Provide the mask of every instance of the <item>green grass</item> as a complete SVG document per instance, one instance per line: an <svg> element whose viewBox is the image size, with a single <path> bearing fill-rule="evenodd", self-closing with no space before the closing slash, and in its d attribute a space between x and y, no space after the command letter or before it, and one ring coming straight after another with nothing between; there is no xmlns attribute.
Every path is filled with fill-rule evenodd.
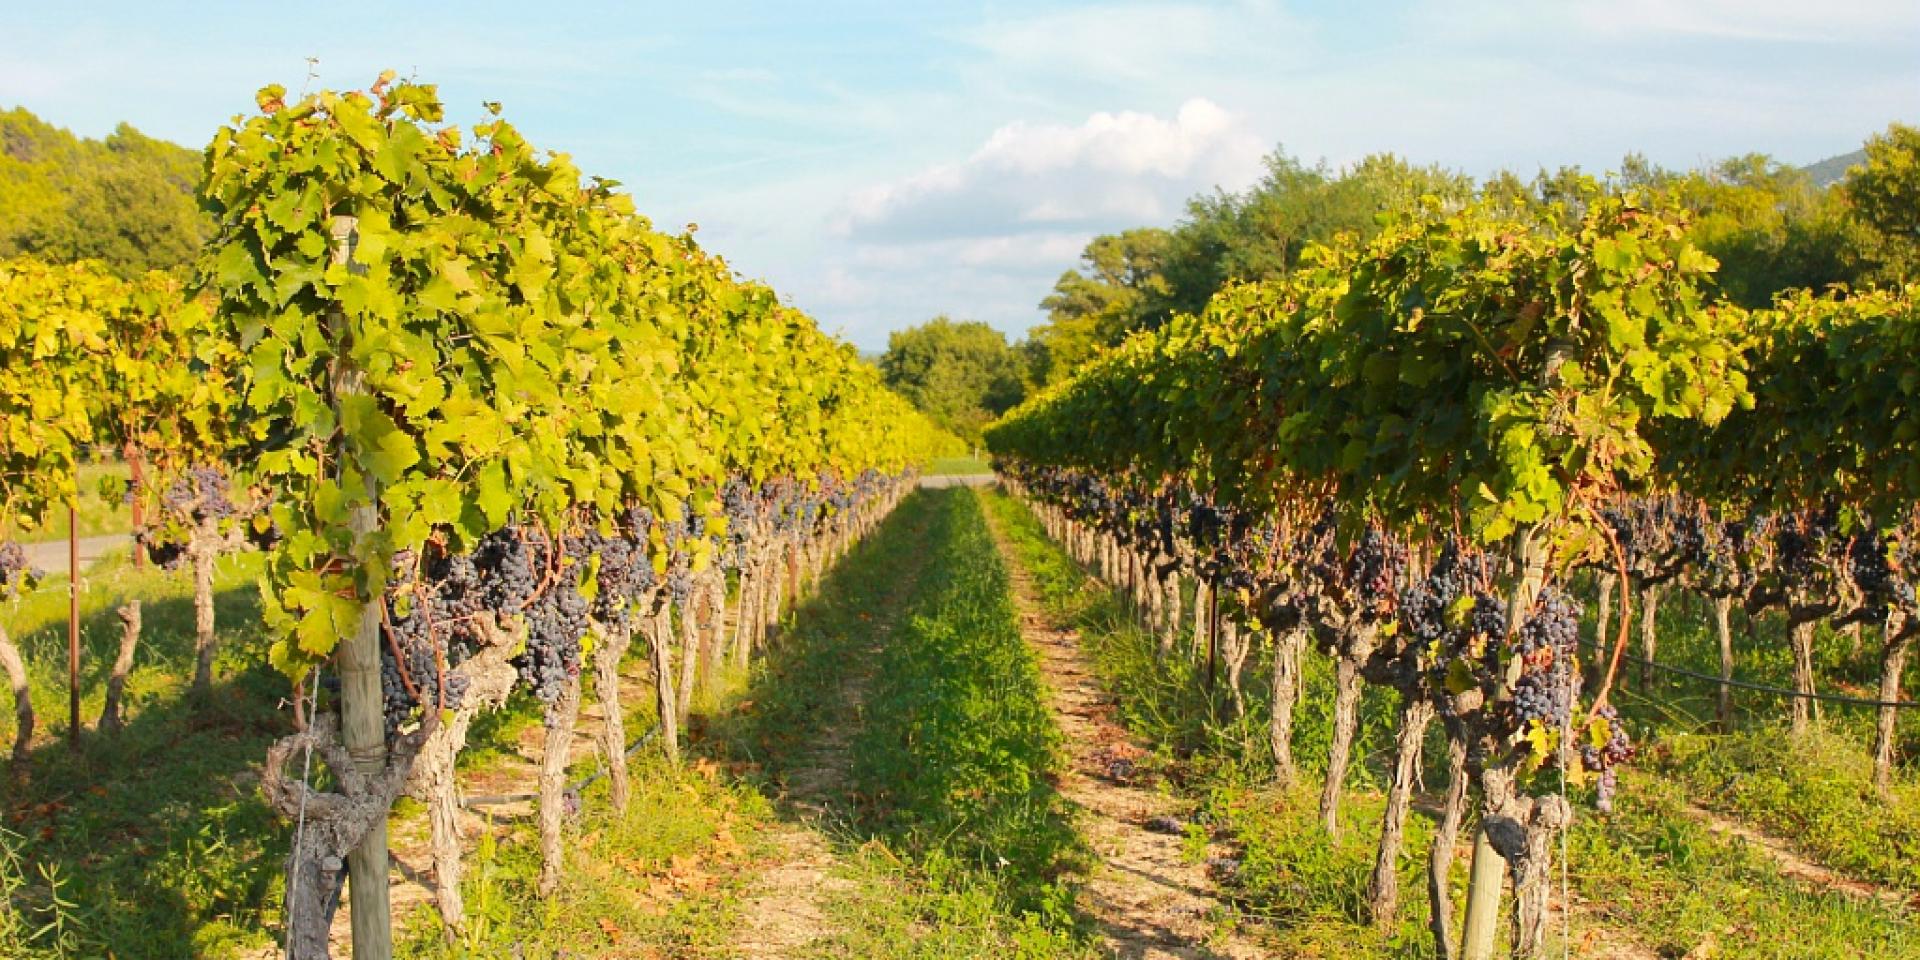
<svg viewBox="0 0 1920 960"><path fill-rule="evenodd" d="M1629 772L1623 782L1615 813L1606 817L1582 810L1569 839L1573 884L1598 912L1664 956L1711 956L1753 958L1879 958L1920 957L1920 935L1909 918L1877 903L1855 899L1783 877L1774 861L1742 842L1716 836L1682 810L1684 798L1674 784Z"/></svg>
<svg viewBox="0 0 1920 960"><path fill-rule="evenodd" d="M780 635L747 684L709 693L688 737L693 759L679 772L650 757L635 765L634 802L624 817L612 814L600 785L586 793L580 824L569 828L565 881L551 902L537 897L538 846L532 824L507 824L470 856L465 893L477 923L461 943L445 943L436 919L425 909L412 921L397 956L412 958L609 956L614 957L723 956L736 940L753 880L777 852L764 838L782 812L771 800L829 732L851 728L856 754L877 749L878 706L856 713L844 698L849 671L873 671L869 696L886 696L888 657L942 622L955 579L976 583L960 566L982 558L955 548L967 520L963 490L915 493L871 538L856 547L784 623ZM1051 958L1085 956L1076 943L1032 913L1013 909L1018 887L1005 872L949 852L971 848L962 837L1017 837L1029 820L985 814L998 806L961 804L925 791L911 808L859 802L913 778L916 772L889 762L872 768L877 778L850 783L844 830L830 835L840 862L823 904L830 936L810 947L807 955L824 957ZM963 827L947 845L925 845L920 826L934 821ZM525 719L507 710L486 737L509 740ZM973 769L993 768L990 758L979 758ZM970 593L962 606L985 603Z"/></svg>
<svg viewBox="0 0 1920 960"><path fill-rule="evenodd" d="M675 770L654 752L644 752L632 763L633 789L624 814L611 810L604 780L585 792L581 817L568 825L565 882L550 900L537 895L540 862L537 826L529 819L497 824L468 855L464 886L470 925L460 941L448 943L433 908L423 904L413 916L401 918L396 957L429 958L516 956L528 958L690 956L723 955L731 940L743 893L754 874L756 830L771 816L770 807L757 791L724 778L712 764L687 764Z"/></svg>
<svg viewBox="0 0 1920 960"><path fill-rule="evenodd" d="M89 728L77 753L66 742L65 584L0 609L28 659L41 732L26 770L12 772L4 797L4 826L28 883L15 897L39 923L63 913L67 927L21 943L0 942L0 953L30 955L33 950L69 956L215 957L266 944L278 911L280 860L285 854L285 831L257 793L257 767L270 740L286 731L276 702L287 693L287 682L262 666L256 594L250 584L258 569L257 555L223 559L215 587L222 646L212 696L202 699L185 694L193 658L191 587L186 576L111 566L90 576L83 598L83 719ZM112 610L129 594L143 598L143 646L129 685L127 728L111 739L91 732L120 630ZM11 710L0 721L0 740L12 740ZM70 905L54 911L55 895Z"/></svg>
<svg viewBox="0 0 1920 960"><path fill-rule="evenodd" d="M1715 683L1656 671L1645 684L1632 664L1624 665L1616 698L1644 749L1640 767L1674 781L1699 804L1785 839L1805 856L1849 876L1911 892L1920 889L1920 779L1910 765L1896 769L1893 800L1882 799L1870 783L1874 710L1841 704L1824 704L1815 730L1797 740L1786 731L1787 700L1767 693L1735 690L1734 730L1725 734L1714 729ZM1702 599L1669 590L1658 605L1659 661L1710 675L1717 674L1720 660L1709 607ZM1816 632L1816 667L1820 690L1869 697L1877 696L1878 631L1868 627L1857 656L1851 639L1822 626ZM1791 686L1791 655L1781 618L1770 614L1751 624L1736 609L1733 620L1737 678L1778 686ZM1920 748L1920 713L1904 710L1898 729L1899 756L1913 756ZM1640 653L1637 622L1631 654Z"/></svg>
<svg viewBox="0 0 1920 960"><path fill-rule="evenodd" d="M716 726L718 746L736 763L750 763L773 791L834 727L851 736L853 792L837 805L841 887L826 904L832 934L807 954L820 957L1036 958L1084 957L1088 949L1061 912L1068 891L1054 876L1076 847L1043 775L1055 758L1034 667L1018 635L1004 576L980 528L978 503L967 490L924 491L909 496L877 535L855 550L776 643L737 717ZM996 696L1011 698L1011 718L972 726ZM845 698L850 684L865 687L864 708L857 710Z"/></svg>
<svg viewBox="0 0 1920 960"><path fill-rule="evenodd" d="M1006 571L986 529L979 498L967 489L937 497L927 548L936 559L909 603L906 627L880 649L865 712L867 722L854 742L854 782L869 806L865 820L870 829L937 875L951 871L995 878L1012 909L1063 930L1072 928L1071 889L1056 880L1084 859L1064 802L1048 780L1063 766L1063 756L1034 655L1022 636Z"/></svg>
<svg viewBox="0 0 1920 960"><path fill-rule="evenodd" d="M1365 894L1384 800L1366 787L1377 779L1391 747L1392 698L1371 695L1365 702L1350 791L1342 799L1341 820L1351 826L1330 846L1317 818L1317 785L1283 793L1270 787L1271 760L1265 744L1264 670L1248 677L1249 715L1230 722L1224 694L1206 691L1204 667L1189 657L1160 658L1156 639L1134 621L1119 595L1087 575L1062 549L1047 539L1038 519L1015 499L995 492L985 499L1020 563L1029 571L1049 617L1078 631L1083 652L1107 691L1116 696L1119 719L1157 750L1152 762L1191 804L1194 820L1208 823L1238 849L1242 861L1235 885L1227 892L1242 915L1266 924L1259 934L1293 957L1414 957L1427 955L1424 852L1431 828L1418 817L1408 824L1407 856L1401 861L1402 914L1400 923L1388 931L1375 930L1365 915ZM1296 724L1296 754L1310 775L1323 761L1331 731L1332 676L1324 658L1310 655Z"/></svg>
<svg viewBox="0 0 1920 960"><path fill-rule="evenodd" d="M1039 915L1009 913L1002 886L992 876L968 871L943 871L935 877L904 863L882 844L859 846L847 852L838 876L851 884L831 895L826 907L835 934L800 955L821 960L844 960L848 958L886 958L890 960L948 960L1017 958L1021 960L1092 960L1097 955L1087 943L1067 936Z"/></svg>
<svg viewBox="0 0 1920 960"><path fill-rule="evenodd" d="M934 458L923 472L928 475L980 475L992 473L991 467L985 459L974 457Z"/></svg>
<svg viewBox="0 0 1920 960"><path fill-rule="evenodd" d="M123 462L115 461L81 464L77 481L78 501L76 505L79 533L82 538L105 534L125 533L131 530L130 508L118 497L109 498L101 496L100 481L110 475L124 482L129 476L129 469ZM69 527L68 511L62 507L51 510L44 524L30 530L12 531L12 538L24 543L32 543L67 539ZM4 538L6 531L0 531L0 538Z"/></svg>
<svg viewBox="0 0 1920 960"><path fill-rule="evenodd" d="M142 601L143 633L126 694L127 708L137 713L143 704L166 702L181 695L192 678L194 661L191 575L186 571L133 570L125 557L114 556L84 575L80 611L82 720L88 729L98 719L112 662L116 658L122 630L116 611L128 598ZM65 736L68 713L68 581L64 573L48 577L15 602L0 603L0 623L20 648L29 670L39 740ZM222 668L228 672L244 671L266 659L255 584L264 556L254 552L221 557L216 564L215 609ZM0 741L10 742L15 732L14 713L0 710Z"/></svg>

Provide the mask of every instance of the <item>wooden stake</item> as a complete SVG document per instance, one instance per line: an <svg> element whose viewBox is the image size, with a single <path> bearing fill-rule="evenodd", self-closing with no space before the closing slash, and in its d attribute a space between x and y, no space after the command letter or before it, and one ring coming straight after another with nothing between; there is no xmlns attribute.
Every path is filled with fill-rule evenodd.
<svg viewBox="0 0 1920 960"><path fill-rule="evenodd" d="M80 671L79 608L80 574L79 561L77 504L69 503L69 642L68 651L70 710L69 737L70 746L77 748L81 729L80 710Z"/></svg>
<svg viewBox="0 0 1920 960"><path fill-rule="evenodd" d="M341 687L342 740L356 767L372 778L385 768L387 757L383 696L380 679L381 597L370 597L355 632L341 641L338 658ZM392 941L387 821L381 816L348 855L348 893L354 960L392 960ZM370 476L364 479L367 502L349 512L349 526L357 542L378 531L378 487ZM337 215L332 222L334 264L350 264L358 218ZM334 372L336 401L365 391L363 374L341 359ZM334 322L344 324L345 317L334 307Z"/></svg>

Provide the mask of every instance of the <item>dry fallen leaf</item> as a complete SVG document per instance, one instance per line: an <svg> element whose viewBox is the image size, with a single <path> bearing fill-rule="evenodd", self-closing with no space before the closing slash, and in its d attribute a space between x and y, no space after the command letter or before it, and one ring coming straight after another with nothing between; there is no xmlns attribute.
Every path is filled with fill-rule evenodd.
<svg viewBox="0 0 1920 960"><path fill-rule="evenodd" d="M602 931L616 946L620 943L623 933L620 927L611 920L605 917L599 917L596 922Z"/></svg>

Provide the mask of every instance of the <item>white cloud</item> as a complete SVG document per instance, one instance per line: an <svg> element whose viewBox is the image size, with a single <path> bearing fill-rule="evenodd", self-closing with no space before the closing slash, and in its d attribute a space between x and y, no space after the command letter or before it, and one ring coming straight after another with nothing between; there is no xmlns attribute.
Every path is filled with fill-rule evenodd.
<svg viewBox="0 0 1920 960"><path fill-rule="evenodd" d="M1217 185L1240 186L1257 176L1267 144L1234 116L1210 101L1195 97L1167 118L1134 111L1095 113L1078 125L1015 123L1002 126L963 161L933 166L913 175L857 190L848 199L837 230L858 240L913 241L949 236L1003 236L1037 230L1090 232L1112 227L1173 220L1189 196Z"/></svg>

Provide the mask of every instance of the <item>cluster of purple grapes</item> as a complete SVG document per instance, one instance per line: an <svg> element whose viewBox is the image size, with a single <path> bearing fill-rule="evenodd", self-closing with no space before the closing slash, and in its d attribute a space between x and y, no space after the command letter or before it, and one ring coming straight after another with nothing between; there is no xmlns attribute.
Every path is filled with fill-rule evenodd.
<svg viewBox="0 0 1920 960"><path fill-rule="evenodd" d="M407 586L405 578L413 576L415 558L408 553L395 560L403 586L389 594L385 623L390 642L383 646L382 677L389 731L396 731L422 706L458 707L466 691L463 679L450 673L475 649L475 618L489 612L500 619L523 618L528 631L525 649L513 662L522 683L544 701L552 702L579 673L583 638L588 627L589 609L572 568L563 569L563 558L579 561L588 557L586 538L570 538L559 550L545 534L523 527L508 527L485 536L469 554L436 556L419 566L419 580Z"/></svg>
<svg viewBox="0 0 1920 960"><path fill-rule="evenodd" d="M1898 607L1911 609L1915 604L1915 584L1909 577L1900 574L1912 568L1903 564L1897 569L1896 564L1907 551L1907 538L1898 536L1883 536L1871 530L1853 538L1847 549L1847 570L1850 578L1876 607Z"/></svg>
<svg viewBox="0 0 1920 960"><path fill-rule="evenodd" d="M1506 600L1486 590L1479 590L1474 593L1473 606L1468 619L1468 635L1483 637L1501 637L1506 632L1509 619Z"/></svg>
<svg viewBox="0 0 1920 960"><path fill-rule="evenodd" d="M1699 572L1711 582L1730 584L1737 582L1738 571L1727 551L1728 536L1725 524L1712 516L1702 502L1674 494L1621 500L1599 511L1602 519L1612 531L1630 569L1640 576L1664 579L1689 569ZM1615 558L1610 554L1604 558L1604 569L1611 573L1615 568Z"/></svg>
<svg viewBox="0 0 1920 960"><path fill-rule="evenodd" d="M1828 508L1808 512L1799 516L1784 518L1774 527L1775 566L1782 575L1791 580L1803 580L1812 576L1834 555L1839 544L1838 518L1835 510Z"/></svg>
<svg viewBox="0 0 1920 960"><path fill-rule="evenodd" d="M766 514L768 499L748 481L736 478L726 483L721 492L723 511L728 521L728 543L731 548L725 558L730 565L737 568L745 564L748 549L756 529Z"/></svg>
<svg viewBox="0 0 1920 960"><path fill-rule="evenodd" d="M1544 670L1528 671L1515 683L1511 706L1516 727L1524 729L1536 721L1548 729L1559 730L1570 716L1571 702L1576 681L1573 674L1562 666L1557 665Z"/></svg>
<svg viewBox="0 0 1920 960"><path fill-rule="evenodd" d="M1589 771L1599 773L1596 801L1596 807L1602 812L1610 812L1617 785L1616 768L1632 759L1635 749L1616 711L1610 704L1596 711L1595 718L1607 722L1608 738L1604 744L1598 747L1587 745L1581 748L1582 765Z"/></svg>
<svg viewBox="0 0 1920 960"><path fill-rule="evenodd" d="M1407 563L1408 553L1404 545L1392 540L1378 526L1369 526L1356 545L1346 564L1346 580L1359 608L1375 616L1389 615L1398 596L1398 588Z"/></svg>
<svg viewBox="0 0 1920 960"><path fill-rule="evenodd" d="M588 611L593 619L608 625L624 625L628 623L634 603L649 594L656 580L647 550L646 528L643 524L636 533L618 532L606 534L595 528L569 538L566 544L567 555L575 557L599 557L595 578L596 590ZM644 519L650 525L651 514L647 513Z"/></svg>
<svg viewBox="0 0 1920 960"><path fill-rule="evenodd" d="M1579 679L1575 669L1581 606L1558 587L1548 587L1513 639L1513 649L1522 659L1526 669L1515 684L1511 706L1515 727L1524 728L1536 722L1551 729L1560 729L1569 719L1573 699L1577 696Z"/></svg>
<svg viewBox="0 0 1920 960"><path fill-rule="evenodd" d="M0 544L0 598L13 599L18 597L22 586L38 578L37 574L29 568L28 561L24 548L20 544L9 541Z"/></svg>
<svg viewBox="0 0 1920 960"><path fill-rule="evenodd" d="M135 538L144 550L149 561L168 571L174 571L183 567L189 557L188 544L177 537L169 536L162 527L152 527L136 531Z"/></svg>
<svg viewBox="0 0 1920 960"><path fill-rule="evenodd" d="M395 735L425 705L457 709L466 693L466 679L450 672L465 659L472 617L483 610L480 599L479 576L470 556L440 557L425 564L418 580L389 593L383 625L390 641L382 646L381 678L388 734ZM395 559L396 581L406 585L414 574L415 556L406 552Z"/></svg>
<svg viewBox="0 0 1920 960"><path fill-rule="evenodd" d="M563 568L567 559L585 561L584 555L570 558L544 534L524 527L511 527L487 536L475 550L475 565L483 575L485 607L507 617L517 613L524 618L528 630L524 653L513 661L522 682L543 702L554 702L580 671L582 640L589 626L588 606L573 573Z"/></svg>
<svg viewBox="0 0 1920 960"><path fill-rule="evenodd" d="M1523 624L1515 639L1515 647L1522 656L1530 657L1541 651L1550 651L1554 660L1572 660L1577 647L1582 606L1564 591L1556 587L1548 586L1542 593L1536 607Z"/></svg>
<svg viewBox="0 0 1920 960"><path fill-rule="evenodd" d="M181 475L162 493L160 504L175 515L196 524L209 520L221 520L234 516L238 512L230 497L231 485L227 477L217 468L207 465L195 465Z"/></svg>
<svg viewBox="0 0 1920 960"><path fill-rule="evenodd" d="M782 481L774 492L773 526L776 533L782 536L790 536L810 533L814 530L818 513L818 502L815 494L790 481Z"/></svg>
<svg viewBox="0 0 1920 960"><path fill-rule="evenodd" d="M656 517L651 510L637 505L624 510L605 529L594 524L556 541L533 527L512 526L487 534L465 554L449 554L430 548L426 557L399 556L385 612L382 675L389 732L396 733L423 707L458 707L466 693L466 680L451 672L476 650L475 620L483 613L523 621L528 632L524 652L512 662L522 683L543 701L552 703L581 672L582 641L592 622L624 623L635 603L652 595L659 583L649 550ZM886 477L876 473L817 496L788 480L757 487L740 480L722 487L722 500L742 542L753 533L747 519L765 519L783 513L796 523L813 521L823 499L837 496L848 506L885 487ZM676 600L685 601L693 588L686 561L686 546L711 532L707 518L685 509L680 520L664 523L662 532L674 554L667 584ZM594 597L590 602L580 588L580 571L597 556Z"/></svg>
<svg viewBox="0 0 1920 960"><path fill-rule="evenodd" d="M197 528L202 522L224 520L237 516L240 510L231 498L231 481L218 469L209 465L197 465L184 472L162 491L160 503L166 513L178 519L181 525ZM136 531L135 536L149 560L165 570L173 571L182 567L190 557L189 544L180 537L177 525L161 524ZM248 535L257 544L269 549L278 539L278 529L269 524L264 532L248 524Z"/></svg>

